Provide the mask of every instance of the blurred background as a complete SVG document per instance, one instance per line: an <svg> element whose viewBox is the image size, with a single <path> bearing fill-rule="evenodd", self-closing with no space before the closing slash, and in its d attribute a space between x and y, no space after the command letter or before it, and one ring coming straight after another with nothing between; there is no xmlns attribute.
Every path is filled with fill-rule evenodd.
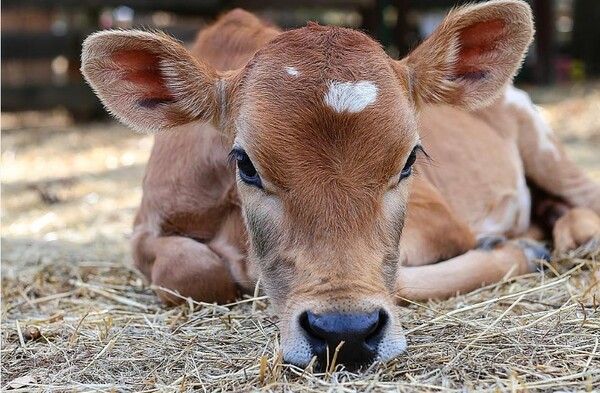
<svg viewBox="0 0 600 393"><path fill-rule="evenodd" d="M139 27L163 30L189 44L201 28L227 10L236 7L245 8L284 28L303 26L308 20L363 29L381 42L392 57L401 57L432 31L451 7L465 2L453 0L97 0L1 0L1 12L2 207L1 214L3 275L7 266L22 269L25 264L53 258L51 250L74 260L89 259L93 250L104 258L129 259L127 239L140 198L144 166L152 145L152 137L135 134L108 118L99 102L79 73L79 59L82 41L89 34L99 29ZM536 37L516 82L528 91L575 161L593 177L600 180L600 83L600 2L596 0L530 0L536 19Z"/></svg>
<svg viewBox="0 0 600 393"><path fill-rule="evenodd" d="M62 107L68 110L78 119L84 120L102 113L98 100L83 83L79 71L79 58L82 40L92 31L111 28L159 28L185 42L193 40L198 30L228 9L242 6L285 28L303 26L308 20L363 29L383 44L392 57L403 56L434 29L451 7L466 2L453 0L191 0L2 0L2 111L43 110ZM535 15L537 34L518 81L543 85L573 81L583 81L600 74L600 4L594 0L529 0Z"/></svg>

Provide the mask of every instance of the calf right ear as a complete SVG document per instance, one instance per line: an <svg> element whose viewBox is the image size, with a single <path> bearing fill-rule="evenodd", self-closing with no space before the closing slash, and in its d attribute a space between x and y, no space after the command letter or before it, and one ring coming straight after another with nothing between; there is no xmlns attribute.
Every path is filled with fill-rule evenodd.
<svg viewBox="0 0 600 393"><path fill-rule="evenodd" d="M505 85L510 82L521 64L525 52L533 37L533 25L530 7L522 0L495 0L454 9L445 19L430 37L405 58L395 64L401 79L417 104L431 104L442 103L474 109L482 107L490 103L502 92Z"/></svg>
<svg viewBox="0 0 600 393"><path fill-rule="evenodd" d="M153 132L166 130L195 121L211 122L218 127L225 106L227 79L213 68L197 60L179 43L165 34L127 30L98 32L88 37L83 44L81 72L107 109L121 121L137 131L144 132Z"/></svg>

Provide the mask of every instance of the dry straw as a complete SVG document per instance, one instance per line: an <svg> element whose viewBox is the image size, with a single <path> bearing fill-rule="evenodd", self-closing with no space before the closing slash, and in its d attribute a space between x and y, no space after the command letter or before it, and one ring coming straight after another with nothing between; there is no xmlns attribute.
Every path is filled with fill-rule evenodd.
<svg viewBox="0 0 600 393"><path fill-rule="evenodd" d="M269 313L267 298L259 297L246 298L238 303L222 306L187 300L178 308L163 308L150 289L141 285L139 274L116 260L74 261L68 256L54 255L53 259L28 270L26 277L3 280L2 340L2 388L17 391L208 391L290 391L294 390L319 391L488 391L591 391L600 387L600 321L598 308L600 287L600 243L596 241L567 256L558 257L551 270L505 281L453 299L422 304L413 303L399 312L410 342L408 354L386 364L377 363L358 374L349 373L333 362L325 374L313 374L311 366L302 369L283 363L278 341L277 319ZM39 328L40 338L24 337L25 328Z"/></svg>

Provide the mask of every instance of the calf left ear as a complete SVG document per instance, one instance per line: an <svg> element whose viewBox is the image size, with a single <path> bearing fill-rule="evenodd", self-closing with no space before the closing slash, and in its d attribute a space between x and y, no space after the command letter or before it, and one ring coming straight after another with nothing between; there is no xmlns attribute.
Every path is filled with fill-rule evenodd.
<svg viewBox="0 0 600 393"><path fill-rule="evenodd" d="M432 35L405 58L395 63L396 69L417 104L427 104L442 103L474 109L482 107L490 103L501 93L502 89L512 78L520 66L533 36L533 25L530 7L525 2L518 0L501 0L463 7L451 11Z"/></svg>
<svg viewBox="0 0 600 393"><path fill-rule="evenodd" d="M225 107L227 78L208 65L194 58L181 44L165 34L130 30L116 30L96 33L86 39L83 45L81 72L108 110L120 120L134 129L143 132L165 131L181 125L196 121L210 122L218 127L220 118Z"/></svg>

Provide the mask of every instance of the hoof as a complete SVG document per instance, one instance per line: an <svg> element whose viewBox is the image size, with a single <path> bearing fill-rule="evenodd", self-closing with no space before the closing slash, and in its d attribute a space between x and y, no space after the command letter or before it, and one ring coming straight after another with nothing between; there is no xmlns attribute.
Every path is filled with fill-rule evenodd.
<svg viewBox="0 0 600 393"><path fill-rule="evenodd" d="M477 239L477 249L487 251L491 251L499 246L504 245L507 241L506 237L498 235L491 235L489 236L482 236Z"/></svg>
<svg viewBox="0 0 600 393"><path fill-rule="evenodd" d="M522 249L528 261L529 266L531 271L540 271L542 266L539 260L551 261L551 254L549 250L544 243L535 241L531 239L521 238L522 239L517 239L510 242L513 246Z"/></svg>

